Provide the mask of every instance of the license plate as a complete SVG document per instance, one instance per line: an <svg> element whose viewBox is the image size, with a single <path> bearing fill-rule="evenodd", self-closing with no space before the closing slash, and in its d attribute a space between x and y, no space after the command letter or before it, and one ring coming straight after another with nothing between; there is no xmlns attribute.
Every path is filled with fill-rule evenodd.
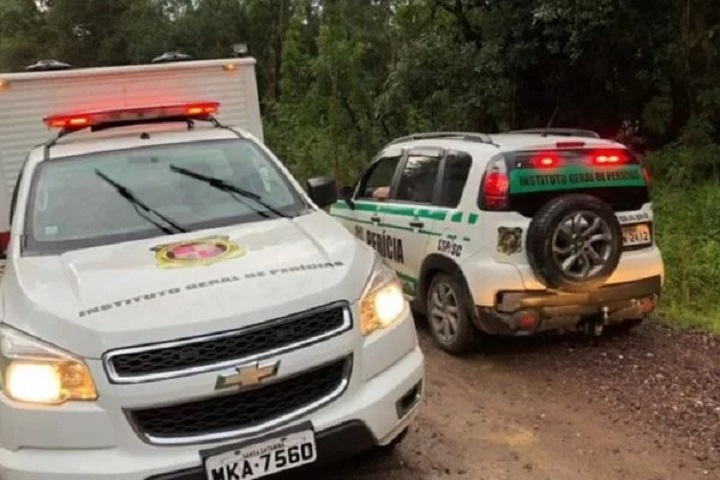
<svg viewBox="0 0 720 480"><path fill-rule="evenodd" d="M316 445L313 430L303 430L236 448L232 450L210 456L205 459L205 469L208 480L250 480L263 477L311 463L317 459Z"/></svg>
<svg viewBox="0 0 720 480"><path fill-rule="evenodd" d="M625 247L632 246L636 246L650 244L652 243L652 238L649 223L640 223L642 224L631 225L622 227L623 240L623 244Z"/></svg>

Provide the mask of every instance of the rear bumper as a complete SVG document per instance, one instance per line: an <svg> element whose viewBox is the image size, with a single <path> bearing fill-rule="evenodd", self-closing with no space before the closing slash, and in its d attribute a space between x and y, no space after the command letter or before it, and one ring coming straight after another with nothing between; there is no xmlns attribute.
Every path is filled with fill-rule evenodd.
<svg viewBox="0 0 720 480"><path fill-rule="evenodd" d="M547 330L574 327L582 318L605 313L607 323L614 323L633 318L641 318L653 310L660 298L662 287L662 276L654 276L635 281L607 285L591 292L583 293L564 293L545 291L503 291L498 293L494 307L477 307L479 320L479 328L487 333L511 335L526 334ZM530 326L530 321L522 321L536 316L536 322Z"/></svg>

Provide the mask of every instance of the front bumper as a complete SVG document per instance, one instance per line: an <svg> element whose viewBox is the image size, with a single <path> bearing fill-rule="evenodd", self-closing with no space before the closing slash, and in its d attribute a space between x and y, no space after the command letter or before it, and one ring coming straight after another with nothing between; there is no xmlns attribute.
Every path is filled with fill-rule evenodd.
<svg viewBox="0 0 720 480"><path fill-rule="evenodd" d="M347 421L340 425L316 433L316 445L318 453L318 463L325 463L345 458L370 449L376 445L376 440L367 426L361 421ZM202 467L198 467L150 477L146 480L208 480Z"/></svg>
<svg viewBox="0 0 720 480"><path fill-rule="evenodd" d="M154 445L143 441L130 425L123 412L124 408L140 408L170 399L174 402L187 401L212 391L217 371L149 384L127 385L111 385L103 377L102 367L96 362L91 364L101 395L97 403L76 402L56 407L29 407L15 404L0 394L0 480L137 480L183 478L203 478L200 452L225 447L230 448L239 442L266 436L309 421L317 435L319 462L359 452L374 445L386 445L404 430L418 411L423 396L424 356L419 346L413 318L408 309L405 318L385 331L379 331L365 338L352 331L306 348L286 353L280 357L288 375L317 364L352 353L355 360L349 385L342 395L330 403L299 418L246 436L210 443L179 445Z"/></svg>
<svg viewBox="0 0 720 480"><path fill-rule="evenodd" d="M412 421L422 401L422 386L418 391L418 395L399 419L398 405L424 380L424 355L417 345L413 350L391 367L368 381L351 395L346 395L327 407L294 423L311 421L317 433L318 461L331 461L344 456L358 453L370 447L389 443ZM220 444L189 447L149 447L133 450L115 448L95 450L53 450L23 449L16 451L0 450L0 477L4 480L96 480L100 478L108 480L135 480L204 479L200 455L201 450L224 445L231 446L236 442L231 441Z"/></svg>
<svg viewBox="0 0 720 480"><path fill-rule="evenodd" d="M529 334L543 331L574 327L584 318L604 314L606 322L610 324L629 319L640 318L650 313L658 303L662 287L662 279L659 275L635 281L607 285L591 292L583 293L560 293L545 291L499 292L497 303L492 307L477 307L479 320L479 328L487 333L505 335ZM530 322L533 317L535 322Z"/></svg>

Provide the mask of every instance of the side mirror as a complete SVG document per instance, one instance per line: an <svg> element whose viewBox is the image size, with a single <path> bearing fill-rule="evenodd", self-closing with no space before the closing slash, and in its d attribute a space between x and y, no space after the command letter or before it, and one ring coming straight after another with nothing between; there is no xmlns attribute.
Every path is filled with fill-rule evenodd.
<svg viewBox="0 0 720 480"><path fill-rule="evenodd" d="M354 188L351 186L344 186L339 189L338 195L339 199L345 201L350 208L354 210L354 203L352 199L354 192Z"/></svg>
<svg viewBox="0 0 720 480"><path fill-rule="evenodd" d="M313 177L307 181L307 188L309 196L317 206L323 209L337 202L338 198L338 193L335 181L332 177L326 176L322 176L320 177Z"/></svg>

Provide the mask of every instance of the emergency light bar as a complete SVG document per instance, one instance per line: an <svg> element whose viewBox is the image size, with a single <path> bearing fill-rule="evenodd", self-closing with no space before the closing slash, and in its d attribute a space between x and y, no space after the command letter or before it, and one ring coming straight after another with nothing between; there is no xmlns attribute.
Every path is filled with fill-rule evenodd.
<svg viewBox="0 0 720 480"><path fill-rule="evenodd" d="M52 115L42 119L49 127L66 130L74 130L106 124L131 124L135 122L140 123L165 119L178 119L183 120L204 119L216 114L219 110L220 102L207 101L203 102L185 103L177 104L100 110L85 112L79 112L68 114Z"/></svg>

